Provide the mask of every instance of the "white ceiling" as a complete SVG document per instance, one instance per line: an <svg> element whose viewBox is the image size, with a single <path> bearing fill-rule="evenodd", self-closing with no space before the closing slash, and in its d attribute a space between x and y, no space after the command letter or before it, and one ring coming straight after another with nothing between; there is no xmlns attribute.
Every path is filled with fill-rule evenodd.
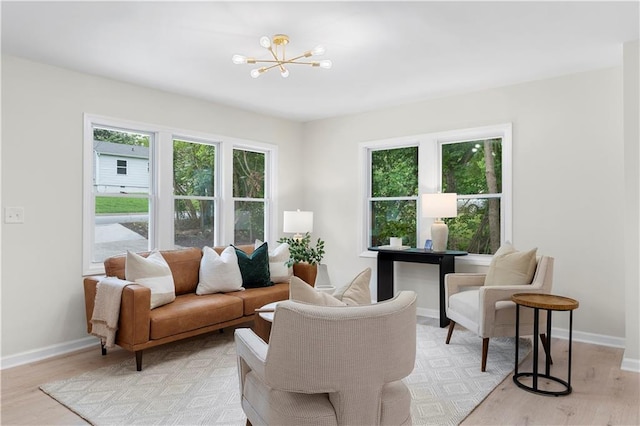
<svg viewBox="0 0 640 426"><path fill-rule="evenodd" d="M2 1L2 52L84 72L303 122L438 97L621 64L622 42L639 39L639 1L605 2L442 2L221 2L16 2ZM293 55L323 44L334 67L330 70L292 65L287 80L274 70L254 80L249 74L254 65L234 65L230 58L236 53L267 59L269 53L258 45L260 35L289 34L288 54Z"/></svg>

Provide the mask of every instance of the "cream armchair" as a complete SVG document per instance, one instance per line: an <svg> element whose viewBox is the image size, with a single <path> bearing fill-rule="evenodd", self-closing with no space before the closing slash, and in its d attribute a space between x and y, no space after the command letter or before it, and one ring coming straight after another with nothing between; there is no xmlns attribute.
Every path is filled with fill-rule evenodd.
<svg viewBox="0 0 640 426"><path fill-rule="evenodd" d="M235 330L242 407L247 417L247 423L254 425L405 425L411 424L410 406L412 397L402 379L410 374L414 368L416 348L416 294L410 291L402 291L390 300L367 306L317 306L291 301L282 302L277 305L268 345L249 328Z"/></svg>
<svg viewBox="0 0 640 426"><path fill-rule="evenodd" d="M539 293L549 293L552 287L554 258L547 256L542 256L537 259L536 271L530 285L514 285L484 286L485 274L473 273L456 273L445 275L445 292L446 314L450 321L446 343L449 344L456 323L477 334L483 339L481 366L481 371L486 371L487 355L490 337L515 337L516 304L510 300L513 294L524 292ZM533 335L533 310L520 308L520 335ZM540 316L540 330L546 330L546 316ZM548 348L546 336L542 333L540 337L544 348Z"/></svg>

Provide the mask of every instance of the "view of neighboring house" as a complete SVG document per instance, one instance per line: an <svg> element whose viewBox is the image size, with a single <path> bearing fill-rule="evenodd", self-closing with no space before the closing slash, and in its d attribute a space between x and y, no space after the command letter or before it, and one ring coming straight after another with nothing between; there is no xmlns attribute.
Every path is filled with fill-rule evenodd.
<svg viewBox="0 0 640 426"><path fill-rule="evenodd" d="M148 192L149 172L149 147L101 141L94 141L94 168L95 172L94 183L96 193L111 193L118 192L122 193L143 192Z"/></svg>

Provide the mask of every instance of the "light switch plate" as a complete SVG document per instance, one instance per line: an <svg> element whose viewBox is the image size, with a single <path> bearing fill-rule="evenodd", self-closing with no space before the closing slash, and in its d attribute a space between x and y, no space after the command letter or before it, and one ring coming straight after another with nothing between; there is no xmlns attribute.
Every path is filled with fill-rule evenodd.
<svg viewBox="0 0 640 426"><path fill-rule="evenodd" d="M24 207L5 207L5 223L10 224L19 224L24 223Z"/></svg>

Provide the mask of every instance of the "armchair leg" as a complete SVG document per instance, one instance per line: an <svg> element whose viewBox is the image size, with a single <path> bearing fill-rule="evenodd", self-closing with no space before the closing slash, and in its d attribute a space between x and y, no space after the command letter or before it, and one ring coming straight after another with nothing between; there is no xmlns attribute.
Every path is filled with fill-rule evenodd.
<svg viewBox="0 0 640 426"><path fill-rule="evenodd" d="M107 350L105 344L102 344L101 342L101 352L104 357L107 353Z"/></svg>
<svg viewBox="0 0 640 426"><path fill-rule="evenodd" d="M446 340L446 344L449 344L453 331L455 327L455 322L451 320L450 320L447 337Z"/></svg>
<svg viewBox="0 0 640 426"><path fill-rule="evenodd" d="M142 370L142 357L143 351L141 350L139 351L135 351L136 365L137 372Z"/></svg>
<svg viewBox="0 0 640 426"><path fill-rule="evenodd" d="M544 349L546 355L549 360L549 364L553 364L550 351L549 342L547 338L546 334L542 333L541 335L540 333L540 339Z"/></svg>
<svg viewBox="0 0 640 426"><path fill-rule="evenodd" d="M486 370L487 357L489 342L489 338L483 338L482 349L481 370L483 372L487 371Z"/></svg>

